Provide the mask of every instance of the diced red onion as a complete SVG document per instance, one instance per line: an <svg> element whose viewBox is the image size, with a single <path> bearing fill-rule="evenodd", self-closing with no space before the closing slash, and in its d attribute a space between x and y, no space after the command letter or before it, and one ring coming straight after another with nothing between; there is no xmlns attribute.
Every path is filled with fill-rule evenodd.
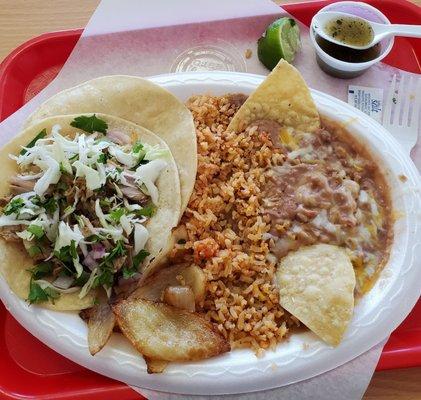
<svg viewBox="0 0 421 400"><path fill-rule="evenodd" d="M97 243L96 243L92 245L92 251L89 253L92 254L92 258L95 260L103 258L106 252L105 246L101 244Z"/></svg>
<svg viewBox="0 0 421 400"><path fill-rule="evenodd" d="M98 262L93 258L92 253L91 251L84 259L83 262L84 265L88 267L91 271L98 265Z"/></svg>

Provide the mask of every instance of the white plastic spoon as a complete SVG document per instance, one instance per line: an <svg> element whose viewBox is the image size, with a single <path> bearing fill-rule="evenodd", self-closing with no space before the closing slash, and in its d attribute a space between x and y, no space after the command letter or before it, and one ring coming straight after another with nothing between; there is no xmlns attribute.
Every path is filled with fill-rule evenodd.
<svg viewBox="0 0 421 400"><path fill-rule="evenodd" d="M311 25L318 35L331 42L343 46L359 50L367 49L373 46L382 40L390 36L421 37L421 25L411 25L389 24L376 23L348 13L327 11L316 14L313 18ZM330 21L342 18L349 18L366 22L372 27L374 36L371 42L363 46L348 44L337 40L326 32L325 29L326 24Z"/></svg>

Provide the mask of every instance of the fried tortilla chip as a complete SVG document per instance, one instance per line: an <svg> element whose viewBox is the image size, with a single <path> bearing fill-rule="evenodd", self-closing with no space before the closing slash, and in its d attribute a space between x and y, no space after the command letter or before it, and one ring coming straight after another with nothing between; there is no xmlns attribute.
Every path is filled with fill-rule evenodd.
<svg viewBox="0 0 421 400"><path fill-rule="evenodd" d="M268 76L248 98L237 112L231 121L227 129L239 133L255 121L262 120L276 121L282 126L289 127L306 132L312 132L320 127L320 120L319 115L309 89L298 70L283 59L278 64Z"/></svg>
<svg viewBox="0 0 421 400"><path fill-rule="evenodd" d="M352 264L344 249L337 246L321 244L301 248L285 256L278 265L276 276L280 291L280 305L293 315L328 344L335 346L339 344L352 317L354 305L354 290L356 282Z"/></svg>
<svg viewBox="0 0 421 400"><path fill-rule="evenodd" d="M228 342L209 321L198 314L190 312L161 303L140 299L129 299L117 303L113 308L119 326L122 332L142 355L156 360L167 361L189 361L206 359L231 350Z"/></svg>

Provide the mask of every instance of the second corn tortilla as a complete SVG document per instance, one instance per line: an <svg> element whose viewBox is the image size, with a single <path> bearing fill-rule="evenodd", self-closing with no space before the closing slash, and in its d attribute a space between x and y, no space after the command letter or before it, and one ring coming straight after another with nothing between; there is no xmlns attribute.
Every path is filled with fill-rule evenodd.
<svg viewBox="0 0 421 400"><path fill-rule="evenodd" d="M237 112L231 121L227 129L233 131L238 132L242 131L253 122L259 120L269 120L278 122L282 126L289 127L306 132L312 132L320 127L320 118L308 87L298 70L282 59L273 70L259 86L248 98Z"/></svg>
<svg viewBox="0 0 421 400"><path fill-rule="evenodd" d="M150 130L166 142L171 151L177 165L179 174L181 191L181 214L184 210L190 198L196 178L197 162L196 134L192 115L185 105L167 90L147 80L138 77L121 75L114 75L97 78L60 92L44 102L27 120L25 126L27 127L42 119L56 115L62 115L88 113L100 113L112 115L131 121Z"/></svg>
<svg viewBox="0 0 421 400"><path fill-rule="evenodd" d="M343 248L337 246L325 244L319 244L311 246L304 247L290 253L282 259L277 268L276 277L280 292L280 305L293 315L328 344L335 346L339 344L352 317L354 305L354 290L356 282L354 270L351 261Z"/></svg>

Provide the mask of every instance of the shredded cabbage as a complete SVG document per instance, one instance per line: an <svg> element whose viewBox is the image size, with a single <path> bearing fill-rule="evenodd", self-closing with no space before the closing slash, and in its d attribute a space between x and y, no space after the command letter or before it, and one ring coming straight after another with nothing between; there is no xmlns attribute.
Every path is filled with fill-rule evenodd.
<svg viewBox="0 0 421 400"><path fill-rule="evenodd" d="M59 220L59 209L57 208L54 213L51 219L44 213L45 217L45 224L43 224L44 230L47 237L51 242L54 242L57 235Z"/></svg>
<svg viewBox="0 0 421 400"><path fill-rule="evenodd" d="M154 160L160 158L166 158L170 156L170 152L169 149L164 148L160 148L159 145L156 145L152 146L146 143L142 145L146 153L145 154L144 159L149 161Z"/></svg>
<svg viewBox="0 0 421 400"><path fill-rule="evenodd" d="M74 225L73 229L65 222L61 221L58 228L58 235L55 242L54 251L59 251L62 247L70 246L73 239L77 248L80 241L84 239L84 237L79 228L78 225Z"/></svg>
<svg viewBox="0 0 421 400"><path fill-rule="evenodd" d="M34 191L40 196L43 196L48 189L50 184L55 184L59 181L61 176L60 167L59 163L53 158L49 155L45 154L45 156L41 159L34 160L34 164L41 168L44 172L43 176L37 181L34 187Z"/></svg>
<svg viewBox="0 0 421 400"><path fill-rule="evenodd" d="M123 235L123 228L109 227L107 228L94 228L94 230L97 234L101 234L108 235L116 242L119 240L122 240L127 241L127 240Z"/></svg>
<svg viewBox="0 0 421 400"><path fill-rule="evenodd" d="M0 227L7 226L14 226L23 224L24 225L29 225L33 222L32 221L16 219L16 217L14 214L8 215L4 215L4 214L0 216Z"/></svg>
<svg viewBox="0 0 421 400"><path fill-rule="evenodd" d="M56 142L55 142L52 147L52 152L55 160L59 162L64 170L69 174L73 175L72 167L67 157L66 156L64 151L62 147Z"/></svg>
<svg viewBox="0 0 421 400"><path fill-rule="evenodd" d="M101 187L106 183L105 173L103 174L77 160L72 164L76 169L76 177L85 177L86 183L87 188L91 190L99 189Z"/></svg>
<svg viewBox="0 0 421 400"><path fill-rule="evenodd" d="M95 279L98 273L98 269L96 267L91 273L89 278L88 280L81 289L79 294L78 296L80 299L86 296L86 295L92 287Z"/></svg>
<svg viewBox="0 0 421 400"><path fill-rule="evenodd" d="M132 218L132 216L122 215L120 218L120 223L123 229L127 235L130 235L133 229L131 222Z"/></svg>
<svg viewBox="0 0 421 400"><path fill-rule="evenodd" d="M137 161L137 157L132 153L127 153L122 150L119 146L113 145L114 146L110 146L108 150L111 155L115 157L117 161L124 165L125 165L130 168L134 167L136 165Z"/></svg>
<svg viewBox="0 0 421 400"><path fill-rule="evenodd" d="M104 228L108 228L109 225L108 224L106 220L105 214L104 214L100 205L100 201L98 198L95 203L95 212L101 224Z"/></svg>
<svg viewBox="0 0 421 400"><path fill-rule="evenodd" d="M78 291L80 289L77 287L72 287L67 289L63 289L55 286L50 282L45 280L40 279L33 282L37 283L42 289L48 288L47 287L55 290L61 293L73 293Z"/></svg>
<svg viewBox="0 0 421 400"><path fill-rule="evenodd" d="M137 223L135 224L134 237L134 248L135 254L138 254L144 248L149 237L149 233L148 230L142 225Z"/></svg>
<svg viewBox="0 0 421 400"><path fill-rule="evenodd" d="M28 241L32 241L34 237L29 231L25 230L24 231L18 232L15 234L19 237L24 240Z"/></svg>
<svg viewBox="0 0 421 400"><path fill-rule="evenodd" d="M165 161L160 159L156 159L149 162L149 163L139 166L134 173L134 177L137 183L141 183L144 184L150 196L153 203L156 204L158 203L159 193L158 195L158 190L154 183L157 179L162 171L167 165Z"/></svg>

